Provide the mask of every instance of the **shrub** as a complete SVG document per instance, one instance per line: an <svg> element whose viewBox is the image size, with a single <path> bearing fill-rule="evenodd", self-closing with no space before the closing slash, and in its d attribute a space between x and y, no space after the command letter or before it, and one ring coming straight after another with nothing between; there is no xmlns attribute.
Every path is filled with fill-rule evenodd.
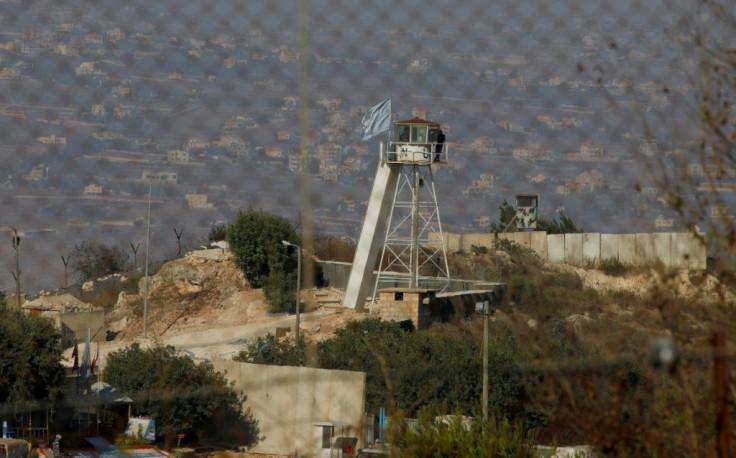
<svg viewBox="0 0 736 458"><path fill-rule="evenodd" d="M224 224L217 224L217 225L213 223L210 228L208 236L208 242L215 242L219 241L226 240L227 230L227 226Z"/></svg>
<svg viewBox="0 0 736 458"><path fill-rule="evenodd" d="M140 280L143 276L145 272L139 271L135 271L126 277L121 283L121 290L126 293L134 294L139 292L139 288Z"/></svg>
<svg viewBox="0 0 736 458"><path fill-rule="evenodd" d="M443 416L434 416L424 409L415 423L409 423L405 420L398 420L396 427L394 449L392 455L398 457L433 456L478 456L529 457L533 456L534 433L525 432L523 426L510 424L506 419L498 420L492 418L487 422L478 417L466 419L459 415Z"/></svg>
<svg viewBox="0 0 736 458"><path fill-rule="evenodd" d="M487 254L490 252L489 251L488 247L484 246L472 245L471 250L472 254Z"/></svg>
<svg viewBox="0 0 736 458"><path fill-rule="evenodd" d="M117 245L109 246L94 242L84 242L80 245L75 245L73 252L72 269L78 280L82 282L125 271L129 261L129 257L126 251Z"/></svg>
<svg viewBox="0 0 736 458"><path fill-rule="evenodd" d="M240 445L251 446L257 443L259 435L258 424L248 409L242 407L247 397L227 380L224 374L217 372L209 361L195 362L190 356L178 354L174 347L158 345L144 349L137 342L130 346L109 354L104 372L105 380L133 398L136 414L144 414L156 418L157 426L156 434L170 444L177 433L196 434L216 422L220 415L229 415L231 424L240 426Z"/></svg>
<svg viewBox="0 0 736 458"><path fill-rule="evenodd" d="M616 258L607 258L601 260L598 269L606 274L610 276L623 276L626 272L626 267Z"/></svg>
<svg viewBox="0 0 736 458"><path fill-rule="evenodd" d="M246 278L254 288L263 288L270 311L284 311L289 309L294 300L296 281L292 279L292 275L297 269L297 257L292 251L294 247L286 246L281 241L286 241L299 246L298 237L290 222L283 218L261 211L250 209L245 212L239 212L235 220L227 229L227 241L234 256L234 264L242 270Z"/></svg>

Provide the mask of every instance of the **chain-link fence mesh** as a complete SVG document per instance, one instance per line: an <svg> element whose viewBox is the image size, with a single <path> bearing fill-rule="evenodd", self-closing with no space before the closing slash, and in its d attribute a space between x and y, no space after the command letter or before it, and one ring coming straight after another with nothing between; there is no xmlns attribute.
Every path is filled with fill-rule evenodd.
<svg viewBox="0 0 736 458"><path fill-rule="evenodd" d="M145 243L150 203L151 260L171 259L179 252L204 245L211 226L230 222L240 209L259 208L290 219L307 235L320 234L357 239L378 160L378 139L360 141L360 122L367 109L391 96L394 122L416 117L441 123L453 157L433 172L445 232L487 232L501 204L519 194L539 195L539 217L551 220L564 213L588 232L626 233L688 230L663 186L649 177L653 157L657 167L687 166L683 181L698 188L695 178L708 174L708 165L682 159L700 140L702 82L710 44L733 42L734 30L726 1L720 15L697 1L626 0L617 2L533 1L274 1L20 1L0 1L0 154L5 165L0 188L7 243L0 243L0 257L6 270L0 288L10 295L19 274L23 292L61 287L65 279L64 258L86 240L132 248ZM733 214L733 165L718 181L723 185L718 208L725 220ZM12 227L21 233L19 247L11 243ZM721 85L722 94L734 89Z"/></svg>
<svg viewBox="0 0 736 458"><path fill-rule="evenodd" d="M69 2L2 2L2 151L7 166L3 180L4 224L25 233L22 248L24 282L30 289L58 287L64 274L60 259L85 239L126 246L144 239L149 184L152 180L152 258L165 260L177 253L176 227L186 248L199 247L213 223L228 222L238 210L253 207L277 213L315 232L356 239L377 162L378 140L360 141L360 120L366 109L391 96L394 121L418 117L442 123L454 154L450 163L435 170L445 232L486 232L501 203L523 193L540 195L540 217L553 220L562 211L587 231L625 233L682 229L681 224L658 198L663 193L646 180L641 153L667 157L685 148L694 134L693 107L697 69L692 44L700 19L692 2L618 2L614 4L563 2L364 2L353 7L332 2L156 2ZM2 255L9 269L14 269L10 244L2 244ZM10 276L1 286L7 291L13 285Z"/></svg>

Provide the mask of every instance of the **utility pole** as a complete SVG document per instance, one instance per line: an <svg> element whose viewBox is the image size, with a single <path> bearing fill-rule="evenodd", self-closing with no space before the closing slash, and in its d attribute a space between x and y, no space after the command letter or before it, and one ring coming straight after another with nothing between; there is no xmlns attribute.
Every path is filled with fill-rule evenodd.
<svg viewBox="0 0 736 458"><path fill-rule="evenodd" d="M484 303L484 307L483 311L484 317L483 350L483 371L482 384L483 382L482 391L482 409L484 421L488 422L488 394L489 390L488 369L488 361L489 351L488 347L489 331L489 326L490 304L487 299Z"/></svg>
<svg viewBox="0 0 736 458"><path fill-rule="evenodd" d="M490 316L495 310L491 305L490 299L483 302L476 302L475 307L475 312L484 314L484 327L482 349L483 366L482 371L482 411L484 421L488 421L488 408L489 386L488 374L489 364L488 360L489 356L488 342L489 338L489 320Z"/></svg>
<svg viewBox="0 0 736 458"><path fill-rule="evenodd" d="M68 287L68 263L71 255L67 255L66 259L63 255L61 255L61 259L64 265L65 279L64 284L64 288L65 292Z"/></svg>
<svg viewBox="0 0 736 458"><path fill-rule="evenodd" d="M717 456L720 458L725 458L729 456L731 432L728 423L728 382L725 357L726 347L725 334L721 331L717 331L712 337L711 342L714 354L714 382L716 398L716 416L717 438L716 444L717 448Z"/></svg>
<svg viewBox="0 0 736 458"><path fill-rule="evenodd" d="M289 242L285 240L282 240L282 244L288 246L294 247L297 254L297 271L296 294L296 300L295 309L296 313L295 320L295 337L297 346L299 342L300 330L300 301L301 279L301 254L302 248L298 245Z"/></svg>
<svg viewBox="0 0 736 458"><path fill-rule="evenodd" d="M147 335L147 322L148 302L149 280L148 276L149 260L150 234L150 224L151 202L151 198L152 182L149 180L148 207L147 221L146 244L145 268L144 277L144 299L143 322L143 334L145 338Z"/></svg>
<svg viewBox="0 0 736 458"><path fill-rule="evenodd" d="M19 245L21 239L16 228L12 227L13 235L12 240L13 246L15 253L15 271L12 271L12 274L15 280L16 284L16 294L17 308L19 312L21 308L20 283L20 278L21 272L19 264Z"/></svg>

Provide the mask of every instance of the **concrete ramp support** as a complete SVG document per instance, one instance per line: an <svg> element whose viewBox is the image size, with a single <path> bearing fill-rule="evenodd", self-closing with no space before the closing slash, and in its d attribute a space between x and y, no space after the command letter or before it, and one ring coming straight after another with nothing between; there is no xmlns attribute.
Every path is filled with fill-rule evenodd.
<svg viewBox="0 0 736 458"><path fill-rule="evenodd" d="M371 283L373 271L381 248L385 238L385 228L392 206L401 164L388 164L382 161L378 166L361 233L356 250L343 302L343 306L347 308L363 308Z"/></svg>

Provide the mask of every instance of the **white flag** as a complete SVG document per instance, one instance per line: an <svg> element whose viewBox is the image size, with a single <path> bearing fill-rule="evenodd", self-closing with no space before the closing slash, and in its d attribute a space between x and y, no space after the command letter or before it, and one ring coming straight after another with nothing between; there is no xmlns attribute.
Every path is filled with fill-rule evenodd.
<svg viewBox="0 0 736 458"><path fill-rule="evenodd" d="M367 111L361 123L362 131L362 140L367 140L382 132L386 131L390 128L391 112L391 100L390 97Z"/></svg>

